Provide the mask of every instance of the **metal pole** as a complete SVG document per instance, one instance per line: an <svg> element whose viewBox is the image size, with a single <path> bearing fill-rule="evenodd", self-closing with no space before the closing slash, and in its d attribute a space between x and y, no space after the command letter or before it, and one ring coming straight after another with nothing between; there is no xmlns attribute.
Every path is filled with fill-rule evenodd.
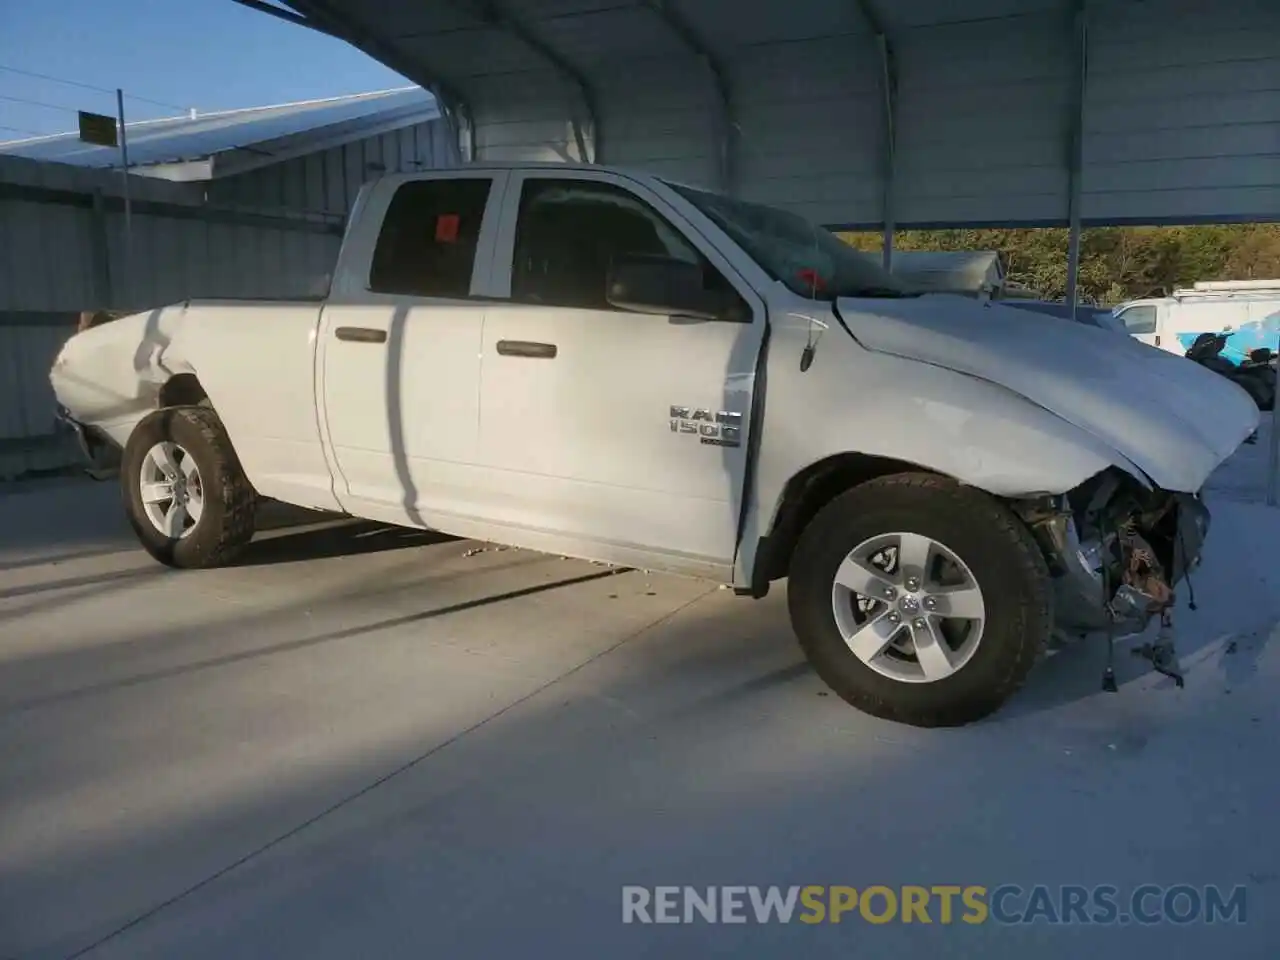
<svg viewBox="0 0 1280 960"><path fill-rule="evenodd" d="M1267 483L1267 505L1275 507L1280 499L1280 452L1280 430L1276 430L1276 415L1273 409L1270 417L1269 428L1269 457ZM1280 356L1280 342L1277 342L1277 356Z"/></svg>
<svg viewBox="0 0 1280 960"><path fill-rule="evenodd" d="M124 268L123 299L127 300L132 292L132 241L131 206L127 136L125 124L123 89L117 88L117 101L120 155L123 190L124 218Z"/></svg>
<svg viewBox="0 0 1280 960"><path fill-rule="evenodd" d="M1078 274L1080 255L1081 227L1077 201L1072 204L1073 211L1070 222L1066 291L1066 299L1069 306L1069 316L1074 321L1077 316L1078 294ZM1079 187L1073 187L1073 193L1077 191Z"/></svg>
<svg viewBox="0 0 1280 960"><path fill-rule="evenodd" d="M896 62L886 33L879 31L877 38L881 63L881 79L883 132L882 153L882 188L881 205L883 234L882 247L882 264L885 271L891 271L896 231L896 137L897 76Z"/></svg>
<svg viewBox="0 0 1280 960"><path fill-rule="evenodd" d="M1084 111L1087 77L1087 20L1083 2L1079 2L1074 12L1077 52L1076 66L1072 96L1072 114L1070 120L1070 153L1068 159L1069 191L1069 242L1066 287L1066 298L1071 319L1076 319L1078 300L1078 278L1080 257Z"/></svg>

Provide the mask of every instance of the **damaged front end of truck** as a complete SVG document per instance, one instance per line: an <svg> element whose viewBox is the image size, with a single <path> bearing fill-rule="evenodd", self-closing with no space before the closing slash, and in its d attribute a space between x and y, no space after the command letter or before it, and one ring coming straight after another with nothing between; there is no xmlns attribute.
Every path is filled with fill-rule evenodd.
<svg viewBox="0 0 1280 960"><path fill-rule="evenodd" d="M1154 620L1159 622L1158 637L1135 648L1134 653L1151 661L1154 669L1184 685L1175 645L1173 614L1178 586L1185 581L1191 592L1190 574L1199 564L1210 521L1209 513L1200 496L1148 488L1120 469L1106 470L1067 494L1019 503L1018 510L1042 548L1052 577L1058 638L1072 640L1103 633L1107 640L1107 660L1103 678L1104 690L1117 689L1113 666L1114 642L1144 633Z"/></svg>

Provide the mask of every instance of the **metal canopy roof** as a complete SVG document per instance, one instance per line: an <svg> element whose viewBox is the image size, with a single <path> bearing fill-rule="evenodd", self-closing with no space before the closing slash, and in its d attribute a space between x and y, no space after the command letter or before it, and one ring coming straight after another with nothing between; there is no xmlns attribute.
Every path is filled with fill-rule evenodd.
<svg viewBox="0 0 1280 960"><path fill-rule="evenodd" d="M355 140L394 128L432 120L440 116L434 97L416 86L394 90L273 106L209 113L196 116L126 123L127 143L131 168L181 163L216 158L209 175L225 176ZM76 132L0 144L0 153L89 167L110 167L119 165L119 149L80 142Z"/></svg>
<svg viewBox="0 0 1280 960"><path fill-rule="evenodd" d="M832 226L1067 223L1074 208L1087 223L1280 219L1280 4L1273 0L414 0L290 0L291 13L259 0L237 0L343 38L439 95L472 157L488 159L579 159L639 167L785 206Z"/></svg>

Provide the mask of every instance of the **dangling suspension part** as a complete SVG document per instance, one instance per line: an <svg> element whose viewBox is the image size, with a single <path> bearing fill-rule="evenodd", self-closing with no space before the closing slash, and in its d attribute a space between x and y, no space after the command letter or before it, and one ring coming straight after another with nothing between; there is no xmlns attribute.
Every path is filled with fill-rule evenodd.
<svg viewBox="0 0 1280 960"><path fill-rule="evenodd" d="M1115 693L1119 690L1114 670L1115 639L1114 634L1115 617L1109 601L1104 601L1107 627L1106 643L1107 647L1106 662L1101 687L1104 692ZM1102 570L1103 594L1104 598L1110 598L1110 592L1108 566L1104 563Z"/></svg>

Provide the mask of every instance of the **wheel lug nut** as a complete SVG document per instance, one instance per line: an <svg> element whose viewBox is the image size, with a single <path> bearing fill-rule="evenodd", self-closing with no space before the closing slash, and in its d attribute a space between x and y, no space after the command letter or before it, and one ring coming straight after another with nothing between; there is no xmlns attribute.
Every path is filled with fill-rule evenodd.
<svg viewBox="0 0 1280 960"><path fill-rule="evenodd" d="M922 600L922 605L926 610L933 611L937 609L937 602L935 598L931 597L927 597Z"/></svg>
<svg viewBox="0 0 1280 960"><path fill-rule="evenodd" d="M912 624L913 628L920 630L926 628L926 621L922 618L916 618Z"/></svg>
<svg viewBox="0 0 1280 960"><path fill-rule="evenodd" d="M906 580L906 585L909 590L916 591L920 586L920 582L918 578L912 577Z"/></svg>
<svg viewBox="0 0 1280 960"><path fill-rule="evenodd" d="M901 622L901 618L899 614L895 612L890 612L887 617L888 622L892 624L897 624Z"/></svg>
<svg viewBox="0 0 1280 960"><path fill-rule="evenodd" d="M884 598L891 600L897 596L897 593L895 589L891 587L885 587L882 592Z"/></svg>

